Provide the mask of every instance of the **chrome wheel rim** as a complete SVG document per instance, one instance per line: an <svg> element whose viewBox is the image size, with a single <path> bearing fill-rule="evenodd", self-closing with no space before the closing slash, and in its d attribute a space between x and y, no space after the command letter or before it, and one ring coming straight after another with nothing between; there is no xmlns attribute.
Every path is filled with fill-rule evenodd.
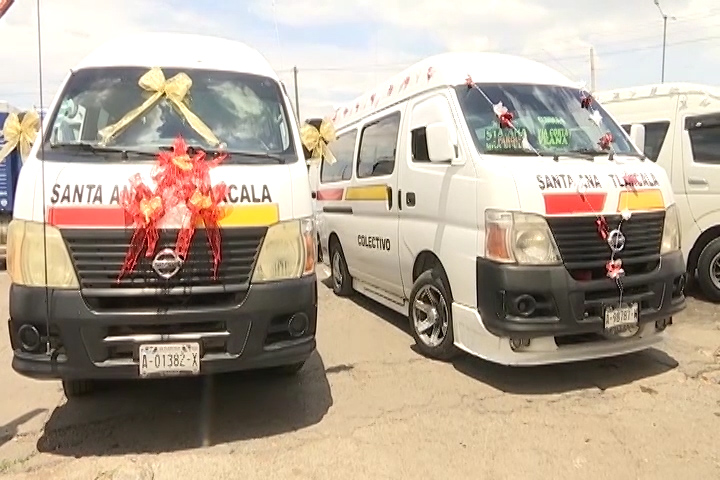
<svg viewBox="0 0 720 480"><path fill-rule="evenodd" d="M710 263L710 270L709 274L711 282L716 289L720 290L720 253L715 255Z"/></svg>
<svg viewBox="0 0 720 480"><path fill-rule="evenodd" d="M446 301L438 288L432 285L424 285L419 290L415 298L412 309L412 315L413 325L416 332L421 341L426 345L433 348L439 346L446 337L449 324L449 313Z"/></svg>
<svg viewBox="0 0 720 480"><path fill-rule="evenodd" d="M339 252L337 251L333 252L332 271L333 283L336 289L340 289L343 281L343 277L341 267L341 257Z"/></svg>

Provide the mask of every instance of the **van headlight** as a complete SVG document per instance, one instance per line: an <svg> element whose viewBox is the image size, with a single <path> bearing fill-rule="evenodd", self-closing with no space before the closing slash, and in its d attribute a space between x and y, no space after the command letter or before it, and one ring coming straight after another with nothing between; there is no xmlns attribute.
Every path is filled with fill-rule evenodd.
<svg viewBox="0 0 720 480"><path fill-rule="evenodd" d="M64 241L59 230L55 227L41 223L14 219L9 224L7 234L7 248L6 261L8 273L13 284L35 287L46 287L61 289L79 289L79 283L69 254Z"/></svg>
<svg viewBox="0 0 720 480"><path fill-rule="evenodd" d="M261 248L251 282L256 283L268 282L301 277L313 273L315 269L315 229L312 217L303 219L281 222L269 227Z"/></svg>
<svg viewBox="0 0 720 480"><path fill-rule="evenodd" d="M485 214L486 235L485 242L485 255L487 259L505 263L516 263L522 265L556 265L561 263L561 257L554 238L544 217L534 214L493 210L487 210Z"/></svg>
<svg viewBox="0 0 720 480"><path fill-rule="evenodd" d="M681 246L681 229L676 204L672 204L667 208L664 221L661 248L660 254L665 254L680 250Z"/></svg>

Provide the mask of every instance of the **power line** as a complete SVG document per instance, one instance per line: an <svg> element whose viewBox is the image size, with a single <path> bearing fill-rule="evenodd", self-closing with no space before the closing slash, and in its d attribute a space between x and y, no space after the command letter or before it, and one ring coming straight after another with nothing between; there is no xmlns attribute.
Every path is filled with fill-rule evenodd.
<svg viewBox="0 0 720 480"><path fill-rule="evenodd" d="M339 67L307 68L303 68L297 67L304 72L349 72L361 70L380 70L394 68L405 68L421 60L426 57L422 57L407 62L399 63L399 62L384 64L349 66ZM598 52L598 56L605 57L656 49L662 47L662 44L653 44L653 45ZM720 35L711 35L707 36L666 43L667 47L682 45L691 44L720 39ZM587 53L565 56L553 56L552 58L556 61L580 59L587 59ZM278 71L284 73L291 73L291 71ZM594 45L597 51L597 45Z"/></svg>

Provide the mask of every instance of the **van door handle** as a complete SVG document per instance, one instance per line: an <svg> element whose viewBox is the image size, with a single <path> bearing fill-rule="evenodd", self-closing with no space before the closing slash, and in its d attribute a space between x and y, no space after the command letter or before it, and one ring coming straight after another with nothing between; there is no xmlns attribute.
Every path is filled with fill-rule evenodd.
<svg viewBox="0 0 720 480"><path fill-rule="evenodd" d="M388 209L390 210L392 209L393 201L392 187L391 186L387 186L387 191Z"/></svg>
<svg viewBox="0 0 720 480"><path fill-rule="evenodd" d="M311 198L316 199L317 195L315 191L311 192Z"/></svg>
<svg viewBox="0 0 720 480"><path fill-rule="evenodd" d="M398 191L398 208L400 212L402 209L402 192L399 188Z"/></svg>
<svg viewBox="0 0 720 480"><path fill-rule="evenodd" d="M415 194L414 192L409 192L407 193L406 194L406 204L411 207L414 207L416 203L416 199Z"/></svg>
<svg viewBox="0 0 720 480"><path fill-rule="evenodd" d="M704 186L708 185L708 181L706 179L702 178L695 178L692 177L688 178L688 185Z"/></svg>

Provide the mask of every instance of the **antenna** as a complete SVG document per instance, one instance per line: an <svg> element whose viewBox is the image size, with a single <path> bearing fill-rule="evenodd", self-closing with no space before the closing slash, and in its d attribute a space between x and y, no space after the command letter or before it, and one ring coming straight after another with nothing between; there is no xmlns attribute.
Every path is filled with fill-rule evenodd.
<svg viewBox="0 0 720 480"><path fill-rule="evenodd" d="M40 0L36 0L38 65L39 85L39 103L40 131L39 135L40 139L41 158L40 163L42 199L43 231L43 247L44 269L45 296L46 350L46 355L51 355L50 330L50 305L48 281L48 262L47 239L47 217L45 174L45 150L44 146L45 132L45 127L43 93L42 43L41 38L41 27Z"/></svg>

